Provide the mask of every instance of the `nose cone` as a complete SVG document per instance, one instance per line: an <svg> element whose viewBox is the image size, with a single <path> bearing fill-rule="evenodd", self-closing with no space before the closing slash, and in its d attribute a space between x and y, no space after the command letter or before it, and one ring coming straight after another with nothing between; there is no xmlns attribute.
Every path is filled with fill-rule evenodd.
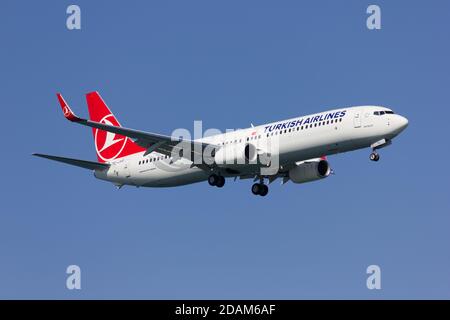
<svg viewBox="0 0 450 320"><path fill-rule="evenodd" d="M399 126L401 131L402 131L408 126L409 122L407 118L402 116L399 116Z"/></svg>
<svg viewBox="0 0 450 320"><path fill-rule="evenodd" d="M395 134L399 134L401 132L407 127L409 123L408 119L402 116L398 115L397 116L394 122L395 124L394 123L395 130Z"/></svg>

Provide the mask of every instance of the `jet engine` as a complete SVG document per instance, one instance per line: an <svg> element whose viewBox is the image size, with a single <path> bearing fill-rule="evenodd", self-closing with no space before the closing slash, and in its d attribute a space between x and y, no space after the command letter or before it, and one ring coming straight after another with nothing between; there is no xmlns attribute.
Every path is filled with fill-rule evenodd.
<svg viewBox="0 0 450 320"><path fill-rule="evenodd" d="M220 166L240 165L244 164L253 163L257 162L258 155L258 151L256 147L252 144L247 144L243 146L237 145L230 145L220 149L215 153L214 158L215 163Z"/></svg>
<svg viewBox="0 0 450 320"><path fill-rule="evenodd" d="M329 176L331 172L331 169L327 160L319 159L317 160L311 160L297 165L293 168L289 170L289 178L295 183L303 183L317 180L325 178Z"/></svg>

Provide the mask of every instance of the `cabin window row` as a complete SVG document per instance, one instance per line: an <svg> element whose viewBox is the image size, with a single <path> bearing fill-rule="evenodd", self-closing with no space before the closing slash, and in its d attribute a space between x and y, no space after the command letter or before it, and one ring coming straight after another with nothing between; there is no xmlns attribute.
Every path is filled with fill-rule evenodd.
<svg viewBox="0 0 450 320"><path fill-rule="evenodd" d="M271 133L267 133L267 137L275 135L278 135L278 131L280 135L284 133L285 134L291 132L309 129L310 128L323 126L339 122L342 122L342 118L338 119L329 120L307 125L299 126L297 128L293 128L281 130L276 131Z"/></svg>
<svg viewBox="0 0 450 320"><path fill-rule="evenodd" d="M162 160L167 159L170 157L166 155L164 156L157 157L153 158L150 158L139 161L139 165L145 164L147 163L156 162Z"/></svg>
<svg viewBox="0 0 450 320"><path fill-rule="evenodd" d="M340 119L335 119L329 120L307 125L299 126L295 129L295 128L286 129L282 130L278 130L271 133L267 133L267 137L280 134L280 135L284 133L292 132L296 130L298 131L310 128L327 125L339 122L342 122L342 118ZM222 142L222 145L226 145L234 143L241 143L243 139L235 139L230 141ZM261 135L256 135L246 138L247 143L249 141L256 140L261 138Z"/></svg>
<svg viewBox="0 0 450 320"><path fill-rule="evenodd" d="M222 141L222 145L225 145L235 143L242 143L242 139L236 139L233 141L234 140L223 142ZM261 135L253 135L255 136L248 137L247 136L246 141L256 140L261 138Z"/></svg>

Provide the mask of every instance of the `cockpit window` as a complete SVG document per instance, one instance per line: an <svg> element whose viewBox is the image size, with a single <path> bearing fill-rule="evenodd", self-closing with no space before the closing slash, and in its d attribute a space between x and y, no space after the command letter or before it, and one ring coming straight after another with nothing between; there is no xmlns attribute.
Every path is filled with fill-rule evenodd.
<svg viewBox="0 0 450 320"><path fill-rule="evenodd" d="M379 115L390 114L394 114L394 112L390 110L385 110L387 111L376 111L375 110L374 115Z"/></svg>

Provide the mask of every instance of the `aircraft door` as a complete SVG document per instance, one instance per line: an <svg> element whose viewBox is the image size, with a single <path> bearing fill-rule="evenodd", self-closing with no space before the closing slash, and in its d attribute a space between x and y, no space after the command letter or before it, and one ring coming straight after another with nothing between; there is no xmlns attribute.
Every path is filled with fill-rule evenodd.
<svg viewBox="0 0 450 320"><path fill-rule="evenodd" d="M354 118L354 128L360 128L361 126L361 122L362 122L361 118L362 116L360 111L355 111Z"/></svg>
<svg viewBox="0 0 450 320"><path fill-rule="evenodd" d="M373 112L370 111L372 110L365 110L364 113L364 118L363 120L365 129L367 127L372 127L373 125L374 120L373 116Z"/></svg>

